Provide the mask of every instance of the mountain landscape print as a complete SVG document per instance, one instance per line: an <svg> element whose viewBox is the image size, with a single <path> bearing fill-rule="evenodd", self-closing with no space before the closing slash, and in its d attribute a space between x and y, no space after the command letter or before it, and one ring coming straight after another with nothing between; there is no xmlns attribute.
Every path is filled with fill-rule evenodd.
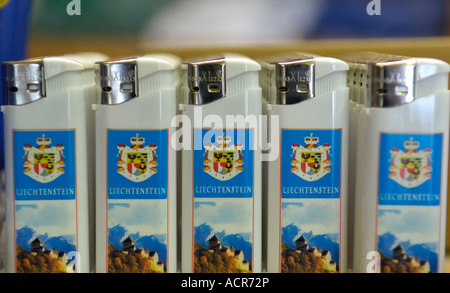
<svg viewBox="0 0 450 293"><path fill-rule="evenodd" d="M311 231L304 231L294 224L290 224L282 228L281 259L281 269L283 273L294 272L308 272L312 273L331 272L339 272L339 258L340 254L339 247L339 233L313 235L315 234Z"/></svg>
<svg viewBox="0 0 450 293"><path fill-rule="evenodd" d="M55 250L67 253L74 251L76 251L76 239L75 235L65 235L49 237L47 233L39 235L32 228L28 226L24 226L16 231L16 245L26 250L31 251L31 242L37 238L44 243L45 247L49 249L55 249Z"/></svg>
<svg viewBox="0 0 450 293"><path fill-rule="evenodd" d="M16 271L20 273L69 273L77 271L76 263L72 261L71 256L77 251L76 226L76 220L75 210L70 202L62 201L56 202L47 202L16 204L15 220L16 222Z"/></svg>
<svg viewBox="0 0 450 293"><path fill-rule="evenodd" d="M438 248L439 232L438 228L439 218L439 213L436 207L411 206L393 207L379 209L378 216L378 251L381 256L381 271L385 273L403 272L406 273L432 273L438 271Z"/></svg>
<svg viewBox="0 0 450 293"><path fill-rule="evenodd" d="M167 272L167 224L165 212L166 210L165 201L153 201L149 200L144 202L138 201L128 201L125 203L111 201L108 205L108 273L163 273Z"/></svg>
<svg viewBox="0 0 450 293"><path fill-rule="evenodd" d="M280 252L281 253L280 262L280 269L282 273L328 273L339 272L340 249L339 240L340 223L334 219L339 219L339 200L331 199L312 200L306 199L291 201L284 200L282 203L282 218Z"/></svg>
<svg viewBox="0 0 450 293"><path fill-rule="evenodd" d="M216 199L211 201L197 201L194 205L194 272L199 273L208 273L212 272L221 273L232 273L251 272L253 259L252 206L247 199L220 200Z"/></svg>

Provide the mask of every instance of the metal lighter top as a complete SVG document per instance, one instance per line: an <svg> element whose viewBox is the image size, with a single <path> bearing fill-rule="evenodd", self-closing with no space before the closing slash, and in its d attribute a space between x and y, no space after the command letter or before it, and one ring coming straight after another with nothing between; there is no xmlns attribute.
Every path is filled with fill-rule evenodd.
<svg viewBox="0 0 450 293"><path fill-rule="evenodd" d="M178 76L178 61L177 57L169 55L147 55L143 56L97 62L96 67L96 72L97 76L96 80L101 91L100 97L101 97L100 103L110 105L120 104L135 98L146 95L148 93L160 89L172 87L177 84ZM155 72L165 72L169 74L168 78L164 78L163 76L153 75ZM148 80L152 75L154 79Z"/></svg>
<svg viewBox="0 0 450 293"><path fill-rule="evenodd" d="M5 98L4 105L21 105L30 103L45 97L46 95L44 78L43 61L42 57L35 59L31 59L15 62L4 62L4 66L3 68L5 75Z"/></svg>
<svg viewBox="0 0 450 293"><path fill-rule="evenodd" d="M249 78L238 81L236 77L240 76L244 73L251 72L255 73L259 71L261 67L257 62L244 56L229 54L222 55L224 56L208 58L208 57L192 59L184 61L182 65L182 87L187 94L188 99L187 103L196 105L207 104L246 89L259 86L257 80L257 74L245 76Z"/></svg>
<svg viewBox="0 0 450 293"><path fill-rule="evenodd" d="M63 85L70 87L81 87L91 82L85 79L80 85L76 79L66 78L65 83L61 80L56 80L54 78L66 72L80 72L89 69L93 69L93 62L89 62L88 57L93 58L105 58L105 56L100 54L86 53L82 55L69 55L32 58L19 61L12 61L4 62L3 67L5 78L5 105L23 105L40 100L56 92L61 89ZM49 80L55 80L55 84L50 85Z"/></svg>
<svg viewBox="0 0 450 293"><path fill-rule="evenodd" d="M400 105L414 101L416 60L413 58L369 52L365 53L359 53L343 58L349 64L350 68L348 76L348 84L352 89L352 99L364 105L371 107L390 107Z"/></svg>
<svg viewBox="0 0 450 293"><path fill-rule="evenodd" d="M268 91L266 94L271 97L276 97L275 104L283 104L281 105L295 104L314 97L314 84L315 66L314 57L301 54L302 53L292 53L274 56L262 59L263 67L261 74L261 81L266 84Z"/></svg>
<svg viewBox="0 0 450 293"><path fill-rule="evenodd" d="M447 89L447 80L445 76L448 73L449 65L443 61L429 58L415 58L369 52L364 52L342 57L350 66L348 77L348 85L352 88L351 93L351 99L368 107L392 107L406 104L428 95ZM434 78L439 76L443 78Z"/></svg>
<svg viewBox="0 0 450 293"><path fill-rule="evenodd" d="M260 76L260 80L262 87L266 89L264 96L267 97L269 103L284 105L296 104L323 94L345 84L340 81L341 77L336 76L336 78L322 79L334 72L348 70L348 65L341 61L336 59L312 55L296 52L291 52L262 58L258 61L262 64L262 70Z"/></svg>
<svg viewBox="0 0 450 293"><path fill-rule="evenodd" d="M124 59L108 61L98 63L98 70L96 70L97 75L97 80L100 84L101 92L101 104L120 104L138 96L138 92L136 75L137 61L137 57Z"/></svg>

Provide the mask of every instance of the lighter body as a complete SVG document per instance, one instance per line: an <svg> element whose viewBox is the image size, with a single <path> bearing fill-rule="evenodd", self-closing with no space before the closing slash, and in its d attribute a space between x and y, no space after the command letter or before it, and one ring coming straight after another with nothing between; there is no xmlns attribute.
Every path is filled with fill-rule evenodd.
<svg viewBox="0 0 450 293"><path fill-rule="evenodd" d="M170 144L170 138L174 132L170 122L176 114L179 94L179 59L170 55L145 55L136 57L113 60L98 63L97 78L100 101L92 107L95 111L96 148L96 260L98 273L118 273L122 272L143 273L177 273L177 191L176 151Z"/></svg>
<svg viewBox="0 0 450 293"><path fill-rule="evenodd" d="M266 88L264 97L268 104L267 111L269 116L270 152L273 158L267 162L267 194L265 198L267 202L267 272L272 273L329 272L347 272L347 189L348 129L349 93L346 83L347 64L337 59L293 53L262 59L263 69L262 73L266 78L261 78L262 86ZM309 259L316 265L304 266L303 258ZM278 120L278 125L273 124Z"/></svg>
<svg viewBox="0 0 450 293"><path fill-rule="evenodd" d="M357 273L389 273L393 272L414 273L444 272L447 183L449 122L448 64L440 60L424 58L411 58L370 53L348 59L351 68L357 66L355 78L359 79L355 84L355 104L353 108L356 156L355 173L355 190L353 271Z"/></svg>
<svg viewBox="0 0 450 293"><path fill-rule="evenodd" d="M226 55L215 59L206 59L192 62L186 61L182 67L182 95L183 101L180 108L185 120L191 122L183 124L187 136L183 140L185 144L182 153L182 214L181 269L182 273L235 272L262 272L261 251L261 228L261 152L257 145L261 111L261 89L258 83L259 64L253 60L239 55ZM239 117L246 123L226 124Z"/></svg>
<svg viewBox="0 0 450 293"><path fill-rule="evenodd" d="M1 108L4 116L6 167L7 221L7 255L6 268L8 272L90 272L92 264L91 257L92 240L94 232L88 221L93 220L92 189L93 184L88 176L92 175L93 167L91 158L93 133L89 131L88 121L93 121L89 105L95 100L94 60L103 60L105 56L98 54L82 54L57 57L46 57L5 63L8 104Z"/></svg>

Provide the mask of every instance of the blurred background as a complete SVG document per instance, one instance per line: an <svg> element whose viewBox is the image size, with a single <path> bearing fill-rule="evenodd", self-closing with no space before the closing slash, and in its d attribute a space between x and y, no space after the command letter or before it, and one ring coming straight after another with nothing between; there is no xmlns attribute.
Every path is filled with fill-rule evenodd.
<svg viewBox="0 0 450 293"><path fill-rule="evenodd" d="M366 10L371 0L230 0L130 0L126 1L110 0L80 1L80 15L69 16L65 11L70 0L40 0L33 2L31 32L34 36L77 37L81 35L120 38L133 38L179 45L192 45L198 42L214 44L253 44L296 41L306 39L329 38L407 37L440 36L448 34L447 12L448 0L378 0L381 15L368 15Z"/></svg>
<svg viewBox="0 0 450 293"><path fill-rule="evenodd" d="M428 57L445 58L440 48L449 42L431 42L427 40L447 37L450 32L450 1L446 0L285 0L139 0L121 1L117 0L0 0L12 3L16 1L31 2L29 18L22 16L23 22L29 22L27 53L31 56L58 54L62 52L87 50L98 51L112 57L116 57L156 51L167 51L184 57L190 54L230 49L252 56L257 53L270 53L286 49L298 48L332 56L338 55L344 51L361 49L386 50L394 54L411 54L425 46L435 51ZM416 40L426 38L426 42ZM406 50L395 50L401 47Z"/></svg>
<svg viewBox="0 0 450 293"><path fill-rule="evenodd" d="M184 57L194 54L231 50L243 53L250 57L286 50L300 50L333 57L346 52L360 50L370 50L401 55L434 57L450 62L450 1L443 0L238 0L76 0L0 0L0 61L21 59L27 57L64 54L82 51L96 51L112 57L127 56L156 51L164 51ZM4 216L4 199L0 194L0 242L2 238L1 221ZM0 244L0 263L3 251ZM447 235L447 248L450 242Z"/></svg>

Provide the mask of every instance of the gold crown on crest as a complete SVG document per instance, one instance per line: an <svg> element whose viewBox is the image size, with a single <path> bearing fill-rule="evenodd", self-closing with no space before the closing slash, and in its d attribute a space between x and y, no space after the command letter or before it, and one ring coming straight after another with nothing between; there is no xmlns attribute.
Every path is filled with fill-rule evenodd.
<svg viewBox="0 0 450 293"><path fill-rule="evenodd" d="M44 145L50 145L51 143L51 138L45 138L45 134L43 134L41 138L37 138L36 141L39 146Z"/></svg>
<svg viewBox="0 0 450 293"><path fill-rule="evenodd" d="M404 148L407 150L416 150L420 145L421 144L417 141L414 141L412 136L409 141L405 141L404 144Z"/></svg>
<svg viewBox="0 0 450 293"><path fill-rule="evenodd" d="M219 146L221 143L223 147L224 145L224 147L228 145L228 144L231 140L231 138L227 136L226 137L224 132L223 135L218 137L217 137L216 141L218 144Z"/></svg>
<svg viewBox="0 0 450 293"><path fill-rule="evenodd" d="M313 135L311 132L310 137L305 137L304 140L306 144L317 144L319 142L319 138L317 137L313 137Z"/></svg>
<svg viewBox="0 0 450 293"><path fill-rule="evenodd" d="M136 144L140 144L140 145L145 143L145 138L143 137L139 137L139 136L138 132L135 137L131 137L130 139L130 143L134 145Z"/></svg>

